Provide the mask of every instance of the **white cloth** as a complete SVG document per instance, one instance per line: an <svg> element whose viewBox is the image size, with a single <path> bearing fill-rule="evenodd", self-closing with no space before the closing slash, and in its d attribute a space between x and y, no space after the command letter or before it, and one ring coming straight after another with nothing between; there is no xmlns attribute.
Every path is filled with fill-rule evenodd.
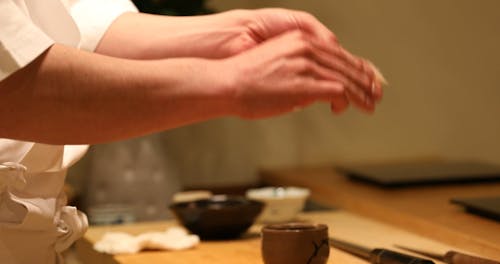
<svg viewBox="0 0 500 264"><path fill-rule="evenodd" d="M67 169L85 154L88 146L56 146L5 139L0 139L0 264L61 263L59 253L67 248L85 232L87 225L87 220L84 214L71 207L65 206L67 200L62 190ZM57 43L93 51L108 27L121 14L128 11L137 11L134 5L127 0L0 0L0 81L27 65L53 44Z"/></svg>
<svg viewBox="0 0 500 264"><path fill-rule="evenodd" d="M94 245L94 249L99 252L110 254L132 254L137 253L142 250L170 250L175 251L188 249L194 247L200 243L200 238L196 235L189 235L186 230L178 227L172 227L163 232L150 232L141 234L137 236L134 236L127 233L119 232L108 232Z"/></svg>

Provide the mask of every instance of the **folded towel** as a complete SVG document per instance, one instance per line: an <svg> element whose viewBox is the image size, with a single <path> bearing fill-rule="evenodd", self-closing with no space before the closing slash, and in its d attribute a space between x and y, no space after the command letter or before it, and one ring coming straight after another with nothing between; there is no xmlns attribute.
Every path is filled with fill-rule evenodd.
<svg viewBox="0 0 500 264"><path fill-rule="evenodd" d="M165 232L151 232L145 233L135 236L121 232L108 232L94 245L94 249L99 252L111 254L133 254L145 249L162 250L182 250L192 248L199 244L200 240L198 236L189 234L183 229L178 227L168 228Z"/></svg>

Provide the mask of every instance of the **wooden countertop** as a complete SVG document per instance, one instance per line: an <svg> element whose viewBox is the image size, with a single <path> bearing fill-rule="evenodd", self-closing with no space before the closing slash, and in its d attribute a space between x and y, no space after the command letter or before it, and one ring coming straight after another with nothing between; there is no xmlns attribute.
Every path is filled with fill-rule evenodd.
<svg viewBox="0 0 500 264"><path fill-rule="evenodd" d="M445 185L428 187L413 187L398 189L384 189L360 182L352 181L335 171L332 167L310 168L262 171L261 178L265 184L280 186L289 185L306 187L311 189L312 199L323 204L337 207L393 225L411 232L449 244L456 247L467 249L486 257L500 259L500 223L464 212L463 208L449 203L451 197L472 197L494 195L500 195L500 183L491 183L459 185Z"/></svg>
<svg viewBox="0 0 500 264"><path fill-rule="evenodd" d="M91 227L82 239L77 242L76 246L78 254L84 263L109 264L149 264L162 263L177 264L186 263L193 264L200 263L237 264L263 263L260 251L260 225L254 225L244 237L238 240L216 241L203 241L195 248L184 251L148 251L130 255L111 255L99 253L93 250L92 246L108 231L114 231L127 232L131 234L137 234L150 231L160 231L177 224L174 220L166 222L142 223L137 224L99 227ZM367 247L379 247L392 248L393 243L416 247L442 253L450 249L461 250L402 230L397 228L350 213L341 210L301 214L297 219L328 224L330 236L360 244ZM349 264L362 264L367 262L363 260L336 249L332 249L328 263ZM438 264L443 263L435 261Z"/></svg>

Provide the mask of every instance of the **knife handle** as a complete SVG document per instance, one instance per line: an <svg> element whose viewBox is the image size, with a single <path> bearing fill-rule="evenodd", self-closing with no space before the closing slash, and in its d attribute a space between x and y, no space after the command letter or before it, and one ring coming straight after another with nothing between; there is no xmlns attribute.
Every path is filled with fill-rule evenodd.
<svg viewBox="0 0 500 264"><path fill-rule="evenodd" d="M434 264L434 262L429 260L416 257L397 252L385 249L374 249L370 255L370 263L377 264Z"/></svg>
<svg viewBox="0 0 500 264"><path fill-rule="evenodd" d="M445 254L444 259L445 262L451 264L500 264L500 262L483 258L475 256L473 256L461 253L454 251L450 251Z"/></svg>

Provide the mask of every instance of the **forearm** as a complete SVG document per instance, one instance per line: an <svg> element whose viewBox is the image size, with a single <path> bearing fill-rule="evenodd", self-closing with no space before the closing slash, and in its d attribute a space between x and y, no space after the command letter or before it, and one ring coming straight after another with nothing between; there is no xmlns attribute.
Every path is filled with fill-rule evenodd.
<svg viewBox="0 0 500 264"><path fill-rule="evenodd" d="M56 144L81 143L95 143L128 138L179 126L228 114L227 88L221 79L213 76L215 71L209 69L213 61L198 59L179 59L144 61L124 60L80 51L62 46L55 45L32 63L0 83L0 137Z"/></svg>
<svg viewBox="0 0 500 264"><path fill-rule="evenodd" d="M179 57L223 58L234 54L254 44L251 38L239 37L249 32L245 24L245 17L248 12L243 10L237 10L218 14L192 17L180 17L164 16L135 13L127 13L122 15L112 24L103 37L96 50L99 53L116 57L138 59L153 59Z"/></svg>

